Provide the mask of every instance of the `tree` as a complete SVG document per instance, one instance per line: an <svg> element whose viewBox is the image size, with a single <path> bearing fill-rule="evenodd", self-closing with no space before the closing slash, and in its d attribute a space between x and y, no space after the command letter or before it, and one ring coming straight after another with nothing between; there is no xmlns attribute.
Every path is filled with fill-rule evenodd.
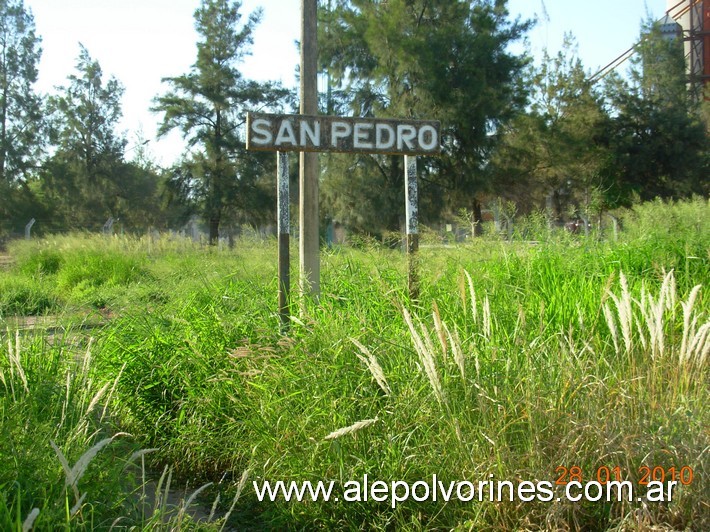
<svg viewBox="0 0 710 532"><path fill-rule="evenodd" d="M709 194L707 177L710 173L710 138L702 119L702 111L696 97L688 91L682 40L664 38L657 24L648 21L643 27L638 56L631 70L629 81L615 78L609 88L610 100L616 112L610 131L613 157L607 170L610 179L616 183L627 205L634 195L646 201L658 197L668 198L686 197L694 193Z"/></svg>
<svg viewBox="0 0 710 532"><path fill-rule="evenodd" d="M323 10L320 36L322 65L335 89L327 103L329 109L352 113L357 116L386 116L408 118L437 118L443 123L443 155L438 159L420 159L422 213L425 219L437 216L444 210L455 212L462 206L477 206L477 195L489 185L485 167L496 138L492 134L525 103L525 90L517 80L528 60L509 51L509 46L524 35L530 23L509 19L506 0L475 0L444 2L431 2L424 0L389 0L383 3L364 0L342 0ZM359 226L364 229L398 229L403 212L403 178L400 157L373 156L344 161L342 156L333 156L329 159L324 187L334 217L340 220L357 218L350 209L361 209L367 197L379 198L375 212L369 213L362 220L379 221L379 227ZM354 187L341 192L341 186L354 172L360 182L369 184L368 188Z"/></svg>
<svg viewBox="0 0 710 532"><path fill-rule="evenodd" d="M35 167L43 144L41 134L41 99L33 90L33 86L37 79L37 66L41 56L40 39L35 33L34 18L25 10L22 0L9 1L0 0L0 181L15 183L25 178L27 170Z"/></svg>
<svg viewBox="0 0 710 532"><path fill-rule="evenodd" d="M0 199L0 237L7 232L16 231L24 226L32 215L38 215L33 195L28 182L43 148L41 129L41 99L32 88L37 79L37 65L41 56L40 39L35 33L34 20L31 13L26 11L21 0L0 0Z"/></svg>
<svg viewBox="0 0 710 532"><path fill-rule="evenodd" d="M532 69L528 77L532 88L530 106L526 112L521 113L502 130L501 142L492 159L496 183L495 194L515 201L522 212L545 206L553 220L560 222L573 206L578 215L599 214L605 203L602 199L609 190L602 176L602 170L608 158L606 131L608 127L609 117L605 110L602 92L590 82L581 62L577 56L574 40L568 35L560 52L553 58L545 52L540 66Z"/></svg>
<svg viewBox="0 0 710 532"><path fill-rule="evenodd" d="M276 105L287 93L273 84L262 84L246 80L237 68L252 43L252 33L261 16L261 11L257 10L241 25L240 2L227 0L203 0L195 13L195 25L199 36L196 61L188 74L163 80L171 85L171 91L156 98L153 111L164 115L158 133L163 135L174 129L180 130L192 151L173 175L180 178L199 202L201 212L208 223L210 244L217 244L220 224L230 210L249 210L248 193L254 189L259 176L259 160L268 165L263 155L255 155L247 152L240 131L247 108L265 105Z"/></svg>
<svg viewBox="0 0 710 532"><path fill-rule="evenodd" d="M99 62L92 58L85 47L81 46L76 65L76 73L68 76L69 84L61 88L59 94L49 98L49 111L52 117L52 140L57 149L43 170L43 185L45 198L59 212L57 217L74 227L100 227L109 216L117 218L129 208L126 199L126 182L122 179L125 165L123 159L127 140L115 131L122 114L121 108L122 86L114 77L105 82Z"/></svg>

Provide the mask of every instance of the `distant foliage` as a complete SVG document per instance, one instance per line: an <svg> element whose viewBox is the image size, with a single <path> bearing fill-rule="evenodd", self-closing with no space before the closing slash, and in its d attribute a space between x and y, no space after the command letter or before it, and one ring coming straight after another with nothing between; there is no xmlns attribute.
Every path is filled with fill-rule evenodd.
<svg viewBox="0 0 710 532"><path fill-rule="evenodd" d="M278 106L288 93L274 83L258 83L245 78L238 68L253 41L253 32L261 17L261 9L256 10L242 22L241 3L229 0L203 0L195 13L195 25L198 35L197 58L188 74L163 79L171 86L167 92L156 97L153 110L163 115L158 134L164 135L173 130L179 131L190 147L190 153L173 169L171 177L174 199L192 203L207 224L210 244L217 244L220 225L225 221L247 222L273 211L275 203L273 187L260 186L265 176L275 175L274 158L264 154L248 153L240 129L247 111L259 108ZM182 199L177 193L183 191Z"/></svg>
<svg viewBox="0 0 710 532"><path fill-rule="evenodd" d="M0 184L18 184L29 179L29 173L36 165L36 160L42 153L45 143L42 137L43 129L42 100L33 87L37 80L39 63L41 54L41 38L37 35L34 20L31 11L26 11L22 0L0 1Z"/></svg>
<svg viewBox="0 0 710 532"><path fill-rule="evenodd" d="M528 58L510 52L510 45L522 39L531 23L510 18L506 1L491 2L476 0L454 2L349 0L321 3L319 27L320 56L328 83L323 112L345 115L434 119L442 121L442 157L419 159L421 218L435 220L443 213L455 212L462 207L472 209L490 183L490 175L484 169L497 140L491 133L521 110L525 102L525 90L519 79ZM355 156L348 154L325 157L323 186L325 211L331 218L356 230L379 234L387 230L398 230L403 214L403 168L400 156Z"/></svg>

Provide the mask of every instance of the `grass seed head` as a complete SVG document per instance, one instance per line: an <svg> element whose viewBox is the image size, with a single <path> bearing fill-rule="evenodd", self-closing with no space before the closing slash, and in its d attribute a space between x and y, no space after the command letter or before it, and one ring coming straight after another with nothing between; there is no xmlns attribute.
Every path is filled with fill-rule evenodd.
<svg viewBox="0 0 710 532"><path fill-rule="evenodd" d="M420 324L419 330L415 326L411 316L405 307L403 310L405 320L409 328L413 344L426 373L435 396L440 404L445 404L445 399L443 389L438 374L433 354L433 347L426 328ZM422 334L426 342L422 340Z"/></svg>
<svg viewBox="0 0 710 532"><path fill-rule="evenodd" d="M40 513L40 508L33 508L24 521L22 525L22 532L28 532L33 529L34 523Z"/></svg>
<svg viewBox="0 0 710 532"><path fill-rule="evenodd" d="M352 337L351 340L365 356L364 357L357 353L358 358L366 365L377 383L384 393L389 396L392 393L382 369L374 355L361 343Z"/></svg>
<svg viewBox="0 0 710 532"><path fill-rule="evenodd" d="M325 440L331 440L336 439L348 434L352 434L372 425L378 421L377 416L376 418L359 421L351 425L337 430L332 432L323 438Z"/></svg>

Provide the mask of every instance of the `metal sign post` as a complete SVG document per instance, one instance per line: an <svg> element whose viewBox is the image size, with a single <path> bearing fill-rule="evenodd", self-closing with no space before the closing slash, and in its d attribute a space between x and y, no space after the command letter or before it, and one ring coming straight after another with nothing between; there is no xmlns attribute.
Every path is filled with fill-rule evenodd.
<svg viewBox="0 0 710 532"><path fill-rule="evenodd" d="M412 299L417 299L419 294L418 263L419 240L418 227L418 198L417 175L417 163L416 156L404 155L405 175L405 195L406 217L406 241L408 276L408 286L409 294Z"/></svg>
<svg viewBox="0 0 710 532"><path fill-rule="evenodd" d="M277 211L278 239L278 307L283 329L288 327L290 317L289 304L290 282L290 211L288 154L284 152L277 152Z"/></svg>

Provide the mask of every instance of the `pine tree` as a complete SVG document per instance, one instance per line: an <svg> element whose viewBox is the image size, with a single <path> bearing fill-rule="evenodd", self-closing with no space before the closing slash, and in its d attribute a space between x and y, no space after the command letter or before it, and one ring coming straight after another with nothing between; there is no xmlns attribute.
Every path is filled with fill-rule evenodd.
<svg viewBox="0 0 710 532"><path fill-rule="evenodd" d="M608 153L606 133L609 118L604 108L604 99L600 88L590 83L581 61L576 54L576 45L571 35L567 35L562 50L554 57L544 53L540 66L531 69L527 77L530 81L531 97L529 108L521 113L502 130L501 142L492 159L496 182L494 194L516 202L521 213L545 207L553 220L559 222L574 209L579 215L599 214L604 205L600 199L608 188L601 175Z"/></svg>
<svg viewBox="0 0 710 532"><path fill-rule="evenodd" d="M610 92L610 99L616 115L612 123L610 142L613 150L613 156L608 169L609 176L617 185L624 203L629 204L634 195L645 201L658 197L671 198L686 197L692 194L709 194L707 177L710 173L710 137L702 119L702 111L695 95L688 90L682 40L665 38L657 24L650 21L643 26L638 56L631 71L630 81L616 80Z"/></svg>
<svg viewBox="0 0 710 532"><path fill-rule="evenodd" d="M286 92L271 84L261 84L244 79L237 66L249 51L254 28L260 19L261 10L254 11L242 25L241 2L226 0L203 0L195 13L195 24L199 37L196 61L188 74L163 80L171 85L171 91L156 98L153 110L164 115L158 133L163 135L174 129L179 130L188 143L190 154L182 164L183 169L173 173L186 177L191 187L190 194L199 200L202 214L208 223L210 244L216 244L222 219L231 210L249 210L251 202L249 196L258 188L255 183L262 169L258 161L265 161L264 157L247 153L240 131L248 107L274 104L285 96Z"/></svg>
<svg viewBox="0 0 710 532"><path fill-rule="evenodd" d="M27 171L35 167L43 144L40 130L41 118L41 98L32 90L38 74L37 67L41 56L40 39L36 34L33 15L25 10L22 0L9 1L0 0L0 182L15 183L26 178Z"/></svg>
<svg viewBox="0 0 710 532"><path fill-rule="evenodd" d="M56 151L43 170L43 186L46 198L59 211L57 217L73 227L90 228L100 227L109 216L118 217L122 187L123 157L126 144L126 138L116 132L117 125L122 116L121 101L124 89L120 82L112 77L106 81L99 63L91 57L87 49L81 45L75 73L68 76L69 84L61 89L59 94L49 98L49 107L52 117L52 139L56 147Z"/></svg>
<svg viewBox="0 0 710 532"><path fill-rule="evenodd" d="M445 2L431 2L424 0L389 0L383 3L364 0L342 0L323 10L320 37L322 66L328 73L335 90L327 103L337 111L362 116L439 119L442 123L443 153L440 158L420 158L421 192L421 211L424 219L436 217L443 211L455 212L461 207L472 207L479 212L478 197L489 185L489 177L484 169L496 137L491 134L525 102L525 90L517 80L528 59L510 52L509 46L522 37L529 25L518 20L510 20L505 1L472 0ZM398 229L403 212L403 182L401 158L376 156L345 160L343 156L333 156L323 185L333 217L340 221L361 218L364 223L355 227L366 230ZM342 189L341 184L352 175L371 188L361 193L357 187ZM363 210L369 196L378 198L377 209Z"/></svg>

